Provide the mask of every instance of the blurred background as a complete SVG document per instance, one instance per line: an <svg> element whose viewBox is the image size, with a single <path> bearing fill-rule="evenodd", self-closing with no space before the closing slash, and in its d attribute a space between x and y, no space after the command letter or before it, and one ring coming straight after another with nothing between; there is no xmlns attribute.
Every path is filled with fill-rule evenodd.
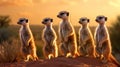
<svg viewBox="0 0 120 67"><path fill-rule="evenodd" d="M74 27L76 32L77 37L78 35L78 31L80 27L80 25L78 22L79 18L84 16L90 18L90 22L89 24L92 32L94 36L95 27L96 29L97 24L95 21L95 17L98 15L104 15L108 17L108 20L106 24L108 28L110 34L111 42L113 49L113 54L120 62L120 8L120 0L0 0L0 62L11 62L15 60L19 53L20 45L19 34L18 36L20 26L16 24L19 18L23 17L28 18L30 23L30 27L33 33L35 40L35 41L37 48L37 53L40 58L43 58L42 48L44 44L41 37L42 31L44 27L45 26L41 24L42 19L46 17L50 17L54 19L53 26L57 34L58 34L58 26L60 21L61 21L60 19L56 17L59 11L64 10L66 10L70 12L70 20ZM57 40L58 46L59 44L59 37ZM11 54L12 53L14 54Z"/></svg>

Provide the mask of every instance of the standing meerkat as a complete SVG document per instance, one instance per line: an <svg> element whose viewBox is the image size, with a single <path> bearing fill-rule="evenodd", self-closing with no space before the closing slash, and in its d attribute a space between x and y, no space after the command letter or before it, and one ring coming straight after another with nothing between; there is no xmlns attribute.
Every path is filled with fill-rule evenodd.
<svg viewBox="0 0 120 67"><path fill-rule="evenodd" d="M80 23L82 27L80 28L79 35L79 45L78 50L82 57L83 56L87 56L95 58L95 47L94 40L92 34L88 25L89 23L89 19L86 17L81 17L79 21L79 23Z"/></svg>
<svg viewBox="0 0 120 67"><path fill-rule="evenodd" d="M44 18L42 22L45 26L45 29L44 27L42 38L45 44L43 50L44 55L46 59L50 59L53 58L58 57L58 50L56 42L57 37L55 32L52 26L53 19L49 18L45 18L45 20Z"/></svg>
<svg viewBox="0 0 120 67"><path fill-rule="evenodd" d="M116 64L120 66L119 62L113 57L112 53L112 49L111 45L110 38L107 28L105 24L107 20L107 17L101 15L96 17L96 22L99 24L97 28L96 27L95 36L96 45L96 49L98 56L97 57L104 63L108 63L106 62L111 61Z"/></svg>
<svg viewBox="0 0 120 67"><path fill-rule="evenodd" d="M59 30L60 42L61 40L60 48L62 55L68 57L77 57L75 56L79 55L77 51L77 46L76 37L74 29L72 25L69 21L69 12L65 11L60 11L62 12L58 12L60 13L56 16L61 19L62 19L62 22L60 23Z"/></svg>
<svg viewBox="0 0 120 67"><path fill-rule="evenodd" d="M19 31L20 41L21 39L21 50L22 56L23 56L25 61L29 61L29 60L31 56L31 59L35 61L39 59L38 58L36 52L36 48L34 40L34 38L31 31L29 26L28 19L24 18L20 18L18 22L16 23L22 26L21 27Z"/></svg>

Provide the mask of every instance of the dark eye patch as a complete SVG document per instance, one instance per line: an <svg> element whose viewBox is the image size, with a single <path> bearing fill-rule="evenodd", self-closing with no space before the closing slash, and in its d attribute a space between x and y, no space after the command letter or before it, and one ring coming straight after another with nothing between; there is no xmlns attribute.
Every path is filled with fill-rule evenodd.
<svg viewBox="0 0 120 67"><path fill-rule="evenodd" d="M82 22L86 20L87 19L81 19Z"/></svg>
<svg viewBox="0 0 120 67"><path fill-rule="evenodd" d="M23 22L25 20L21 20L18 22Z"/></svg>
<svg viewBox="0 0 120 67"><path fill-rule="evenodd" d="M102 17L97 18L100 19L100 20L104 18Z"/></svg>
<svg viewBox="0 0 120 67"><path fill-rule="evenodd" d="M49 20L49 19L45 19L44 22L50 21Z"/></svg>
<svg viewBox="0 0 120 67"><path fill-rule="evenodd" d="M60 13L60 15L64 15L66 13Z"/></svg>

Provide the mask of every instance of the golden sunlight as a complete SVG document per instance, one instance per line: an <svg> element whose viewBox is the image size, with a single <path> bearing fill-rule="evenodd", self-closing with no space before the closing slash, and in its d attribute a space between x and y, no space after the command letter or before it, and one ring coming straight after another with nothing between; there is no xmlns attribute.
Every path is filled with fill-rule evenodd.
<svg viewBox="0 0 120 67"><path fill-rule="evenodd" d="M60 21L56 16L58 12L62 10L66 10L70 12L70 19L73 25L78 25L78 23L77 23L80 17L85 16L91 19L91 21L90 25L96 25L95 21L94 20L97 15L106 15L109 19L108 24L109 26L118 14L119 16L120 8L119 10L120 6L120 0L0 0L0 15L10 15L12 19L12 24L16 24L17 19L21 17L24 17L29 18L30 22L30 24L35 24L33 25L40 24L41 20L45 17L50 17L54 19L54 25L58 25L58 24Z"/></svg>

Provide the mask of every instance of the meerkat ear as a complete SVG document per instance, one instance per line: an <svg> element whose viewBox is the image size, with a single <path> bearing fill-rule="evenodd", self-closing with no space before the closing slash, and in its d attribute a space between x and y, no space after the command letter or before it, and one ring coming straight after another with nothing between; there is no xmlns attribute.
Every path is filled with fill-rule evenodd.
<svg viewBox="0 0 120 67"><path fill-rule="evenodd" d="M53 19L51 19L51 22L53 22Z"/></svg>
<svg viewBox="0 0 120 67"><path fill-rule="evenodd" d="M90 20L90 19L87 20L89 24Z"/></svg>
<svg viewBox="0 0 120 67"><path fill-rule="evenodd" d="M107 17L105 17L105 21L107 21Z"/></svg>
<svg viewBox="0 0 120 67"><path fill-rule="evenodd" d="M67 16L69 16L69 12L67 12Z"/></svg>
<svg viewBox="0 0 120 67"><path fill-rule="evenodd" d="M26 23L28 23L28 19L26 19Z"/></svg>

